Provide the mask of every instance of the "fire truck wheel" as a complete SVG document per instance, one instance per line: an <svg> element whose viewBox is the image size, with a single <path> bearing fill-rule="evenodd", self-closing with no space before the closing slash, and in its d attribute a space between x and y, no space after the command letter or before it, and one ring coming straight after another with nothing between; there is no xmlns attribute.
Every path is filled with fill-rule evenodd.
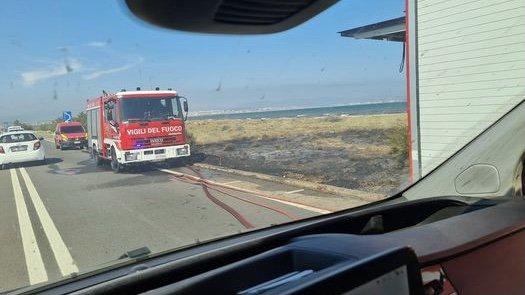
<svg viewBox="0 0 525 295"><path fill-rule="evenodd" d="M102 159L98 154L94 145L91 150L91 158L93 158L94 159L97 166L101 166L103 164L103 160Z"/></svg>
<svg viewBox="0 0 525 295"><path fill-rule="evenodd" d="M122 172L123 170L123 165L119 163L117 159L116 154L113 148L111 150L111 169L116 173Z"/></svg>

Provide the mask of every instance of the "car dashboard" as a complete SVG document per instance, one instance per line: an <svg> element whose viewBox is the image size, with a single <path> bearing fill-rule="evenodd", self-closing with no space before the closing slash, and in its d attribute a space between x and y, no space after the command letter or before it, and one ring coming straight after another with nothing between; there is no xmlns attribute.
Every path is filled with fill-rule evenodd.
<svg viewBox="0 0 525 295"><path fill-rule="evenodd" d="M525 275L525 255L521 254L525 239L525 202L518 200L491 200L452 197L425 199L395 203L387 202L380 206L372 206L255 231L189 248L148 258L102 273L81 278L73 284L58 285L40 292L59 293L75 292L79 294L138 294L347 294L499 294L504 289L506 294L525 294L525 284L520 278Z"/></svg>

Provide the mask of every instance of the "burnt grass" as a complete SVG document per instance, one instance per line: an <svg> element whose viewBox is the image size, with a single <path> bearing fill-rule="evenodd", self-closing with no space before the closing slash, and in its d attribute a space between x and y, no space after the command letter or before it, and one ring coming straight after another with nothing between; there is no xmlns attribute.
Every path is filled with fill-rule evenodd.
<svg viewBox="0 0 525 295"><path fill-rule="evenodd" d="M407 182L408 174L407 161L392 153L388 146L391 129L371 129L369 130L351 130L340 133L330 132L319 134L298 135L293 137L279 138L247 139L197 146L196 151L206 154L204 162L224 167L268 174L282 177L286 177L382 194L390 194L398 190L400 186ZM330 144L330 139L336 139L340 144Z"/></svg>

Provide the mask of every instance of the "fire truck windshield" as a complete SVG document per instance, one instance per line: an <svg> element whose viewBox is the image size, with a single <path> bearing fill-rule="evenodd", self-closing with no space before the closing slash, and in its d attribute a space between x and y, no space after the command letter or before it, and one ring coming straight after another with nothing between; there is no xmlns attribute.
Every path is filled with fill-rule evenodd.
<svg viewBox="0 0 525 295"><path fill-rule="evenodd" d="M182 118L182 113L178 98L174 97L156 98L158 97L146 97L142 98L123 98L121 101L121 122L138 121L167 120L167 119Z"/></svg>

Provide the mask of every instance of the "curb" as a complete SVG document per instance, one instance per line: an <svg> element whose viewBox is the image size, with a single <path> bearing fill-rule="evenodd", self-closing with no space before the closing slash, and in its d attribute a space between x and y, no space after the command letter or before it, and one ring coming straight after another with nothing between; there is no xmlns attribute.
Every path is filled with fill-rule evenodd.
<svg viewBox="0 0 525 295"><path fill-rule="evenodd" d="M271 175L234 169L207 164L200 163L196 163L192 165L202 168L234 174L242 176L254 177L258 179L276 182L317 191L327 193L331 193L336 195L354 198L369 202L381 200L386 197L383 195L370 193L362 191L338 187L330 185L315 183L294 179L278 177Z"/></svg>

